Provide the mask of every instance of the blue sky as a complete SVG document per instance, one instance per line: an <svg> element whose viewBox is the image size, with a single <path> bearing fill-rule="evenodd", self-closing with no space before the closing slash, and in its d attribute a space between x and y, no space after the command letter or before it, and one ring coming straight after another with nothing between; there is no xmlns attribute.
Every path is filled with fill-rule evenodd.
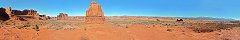
<svg viewBox="0 0 240 40"><path fill-rule="evenodd" d="M240 0L97 0L97 2L101 5L104 12L106 16L121 16L125 15L130 16L152 16L177 17L217 17L229 18L240 19ZM51 16L55 16L59 14L61 12L66 13L71 16L85 16L85 13L89 6L92 0L0 0L0 7L12 7L12 9L16 9L20 10L27 9L32 9L36 10L41 14L45 14Z"/></svg>

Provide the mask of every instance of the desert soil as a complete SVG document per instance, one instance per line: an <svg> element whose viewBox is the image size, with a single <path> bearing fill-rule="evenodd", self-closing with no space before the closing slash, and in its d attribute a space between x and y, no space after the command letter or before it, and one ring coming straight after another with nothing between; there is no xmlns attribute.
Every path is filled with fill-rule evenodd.
<svg viewBox="0 0 240 40"><path fill-rule="evenodd" d="M0 29L0 40L240 40L240 27L235 27L228 30L219 30L211 32L203 33L199 33L195 32L191 29L188 28L184 26L179 25L171 26L167 26L155 24L128 24L128 22L131 23L133 23L128 21L130 20L123 20L126 22L122 23L119 23L122 21L110 21L113 19L108 19L109 21L105 24L83 24L85 23L81 20L56 20L52 19L54 20L49 20L42 22L38 24L40 28L39 29L38 31L35 30L31 28L20 28L9 26L10 27L5 26L1 26ZM165 23L170 23L168 22L162 22L162 24ZM116 22L118 23L113 23ZM115 25L118 24L120 25ZM139 20L138 22L140 22Z"/></svg>

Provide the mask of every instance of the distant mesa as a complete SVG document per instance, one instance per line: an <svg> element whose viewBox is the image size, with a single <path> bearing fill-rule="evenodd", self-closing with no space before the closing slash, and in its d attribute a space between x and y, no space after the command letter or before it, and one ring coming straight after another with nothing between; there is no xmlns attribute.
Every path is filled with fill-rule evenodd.
<svg viewBox="0 0 240 40"><path fill-rule="evenodd" d="M32 10L28 10L26 9L22 11L18 10L14 10L12 11L14 15L18 16L19 17L26 18L35 19L39 20L40 17L38 13L36 12L38 11Z"/></svg>
<svg viewBox="0 0 240 40"><path fill-rule="evenodd" d="M91 3L89 8L86 12L85 23L90 24L104 24L105 20L104 14L100 5L95 1L94 1L92 2Z"/></svg>
<svg viewBox="0 0 240 40"><path fill-rule="evenodd" d="M58 17L57 15L57 20L66 20L68 18L68 14L63 13L59 13Z"/></svg>
<svg viewBox="0 0 240 40"><path fill-rule="evenodd" d="M51 18L50 16L42 15L38 15L41 17L38 19L43 20L47 20Z"/></svg>

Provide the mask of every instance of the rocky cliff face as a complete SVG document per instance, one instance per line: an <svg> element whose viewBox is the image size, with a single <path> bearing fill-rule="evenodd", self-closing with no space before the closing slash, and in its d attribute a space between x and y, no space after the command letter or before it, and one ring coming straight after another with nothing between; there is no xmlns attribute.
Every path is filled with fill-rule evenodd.
<svg viewBox="0 0 240 40"><path fill-rule="evenodd" d="M0 19L1 21L5 21L10 19L9 14L6 12L4 11L7 9L3 8L0 8Z"/></svg>
<svg viewBox="0 0 240 40"><path fill-rule="evenodd" d="M64 13L60 13L57 17L57 20L66 20L68 16L68 15Z"/></svg>
<svg viewBox="0 0 240 40"><path fill-rule="evenodd" d="M0 8L0 13L1 11L0 16L0 20L4 21L8 23L17 23L18 24L19 22L20 24L23 19L21 19L21 18L14 15L12 13L11 7L6 7L8 8Z"/></svg>
<svg viewBox="0 0 240 40"><path fill-rule="evenodd" d="M35 10L30 10L26 9L22 11L20 10L13 10L13 14L16 15L38 15L37 11Z"/></svg>
<svg viewBox="0 0 240 40"><path fill-rule="evenodd" d="M37 19L37 21L40 17L36 10L26 10L28 9L22 11L18 10L13 10L12 14L13 12L13 14L18 16L24 18Z"/></svg>
<svg viewBox="0 0 240 40"><path fill-rule="evenodd" d="M101 7L97 2L93 1L93 3L92 1L89 8L86 12L86 14L85 23L90 24L103 24L105 20L104 13L102 12L102 8Z"/></svg>
<svg viewBox="0 0 240 40"><path fill-rule="evenodd" d="M1 22L14 23L21 23L21 21L29 21L27 20L26 19L37 19L35 20L44 19L44 20L48 17L44 16L46 17L40 17L40 15L36 12L38 11L32 10L22 10L24 11L18 10L12 10L11 7L6 7L8 8L0 8L0 20ZM28 20L30 21L32 20Z"/></svg>
<svg viewBox="0 0 240 40"><path fill-rule="evenodd" d="M13 20L18 18L16 16L12 14L12 11L10 7L6 8L1 8L1 14L0 12L1 18L0 20L6 21L9 20Z"/></svg>

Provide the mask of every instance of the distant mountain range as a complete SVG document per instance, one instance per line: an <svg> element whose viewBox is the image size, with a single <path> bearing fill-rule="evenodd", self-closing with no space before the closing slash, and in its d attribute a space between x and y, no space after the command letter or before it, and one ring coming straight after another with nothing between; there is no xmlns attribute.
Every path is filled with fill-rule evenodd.
<svg viewBox="0 0 240 40"><path fill-rule="evenodd" d="M220 18L208 17L183 17L189 19L194 19L207 20L211 20L224 21L238 21L236 19L228 18Z"/></svg>

